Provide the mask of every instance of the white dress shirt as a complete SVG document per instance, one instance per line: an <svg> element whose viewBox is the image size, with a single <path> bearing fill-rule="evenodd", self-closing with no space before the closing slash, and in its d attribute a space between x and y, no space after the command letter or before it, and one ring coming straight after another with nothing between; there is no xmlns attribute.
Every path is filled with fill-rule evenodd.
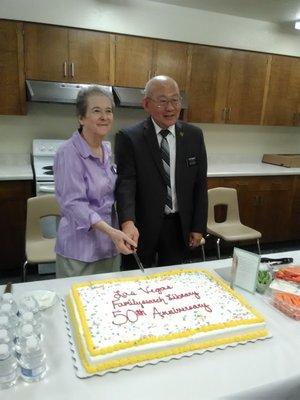
<svg viewBox="0 0 300 400"><path fill-rule="evenodd" d="M175 125L171 125L173 126L168 127L169 133L166 138L168 142L169 146L170 162L170 181L171 185L172 205L173 205L172 212L173 213L178 211L177 202L176 190L175 183L175 174L176 152L176 144ZM160 147L162 139L162 137L160 134L160 130L165 130L158 125L157 125L155 121L151 118L155 128L156 133L159 146ZM169 213L169 208L168 211Z"/></svg>

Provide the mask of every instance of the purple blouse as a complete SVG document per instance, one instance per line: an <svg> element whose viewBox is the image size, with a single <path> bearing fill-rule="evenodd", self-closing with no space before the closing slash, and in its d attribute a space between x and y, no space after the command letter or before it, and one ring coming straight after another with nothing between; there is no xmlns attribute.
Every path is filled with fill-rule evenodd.
<svg viewBox="0 0 300 400"><path fill-rule="evenodd" d="M113 257L118 253L113 242L108 235L90 226L102 220L114 227L118 227L114 204L114 194L116 175L112 168L110 142L102 142L103 154L103 162L97 157L92 154L86 142L77 131L57 151L54 162L54 173L56 197L59 203L61 211L61 217L58 229L55 249L56 253L65 257L86 262L92 262Z"/></svg>

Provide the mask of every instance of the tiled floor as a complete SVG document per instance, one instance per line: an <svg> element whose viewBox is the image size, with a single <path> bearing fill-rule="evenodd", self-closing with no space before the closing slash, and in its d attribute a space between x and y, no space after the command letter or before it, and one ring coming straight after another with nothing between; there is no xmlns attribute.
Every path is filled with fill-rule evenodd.
<svg viewBox="0 0 300 400"><path fill-rule="evenodd" d="M278 252L300 250L300 241L293 241L289 242L284 242L268 244L261 244L261 253L266 254ZM28 268L27 281L34 281L41 280L54 279L56 274L39 275L36 270L36 268L32 268ZM206 248L206 260L208 261L213 260L217 258L217 254L216 249L212 242L207 250ZM221 258L227 258L232 256L233 246L223 245L221 248ZM0 277L0 285L8 282L17 283L21 282L20 276L14 276L10 277L8 276L6 277ZM245 245L241 244L237 246L237 247L253 252L257 253L257 247L255 244L251 245ZM202 256L200 248L192 255L191 262L202 261Z"/></svg>

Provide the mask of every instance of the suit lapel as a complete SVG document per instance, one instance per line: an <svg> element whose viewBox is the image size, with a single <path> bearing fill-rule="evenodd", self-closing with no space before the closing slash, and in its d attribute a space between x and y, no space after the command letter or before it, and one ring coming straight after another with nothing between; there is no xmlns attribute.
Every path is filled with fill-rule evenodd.
<svg viewBox="0 0 300 400"><path fill-rule="evenodd" d="M152 122L150 118L145 121L144 126L144 131L143 133L151 155L163 179L164 180L165 180L165 176L163 168L160 150L155 129Z"/></svg>

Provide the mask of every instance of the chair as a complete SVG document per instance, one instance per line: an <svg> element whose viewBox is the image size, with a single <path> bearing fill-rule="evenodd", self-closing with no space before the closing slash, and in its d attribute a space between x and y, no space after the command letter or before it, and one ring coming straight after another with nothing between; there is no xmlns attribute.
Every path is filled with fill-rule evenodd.
<svg viewBox="0 0 300 400"><path fill-rule="evenodd" d="M56 255L54 251L55 242L56 238L45 238L42 233L41 223L40 219L44 217L53 216L60 216L59 206L55 197L56 196L52 194L29 198L27 201L27 217L26 222L25 245L26 260L23 265L22 274L22 281L26 282L27 266L30 264L39 264L53 262L56 260Z"/></svg>
<svg viewBox="0 0 300 400"><path fill-rule="evenodd" d="M261 237L261 233L241 223L239 215L238 198L236 189L232 188L219 187L208 190L208 216L207 231L208 235L212 235L217 237L216 245L217 245L218 258L220 259L220 240L222 239L225 241L232 242L256 239L258 248L258 252L260 255L260 244L259 240ZM227 213L225 221L220 223L215 221L215 205L227 205Z"/></svg>
<svg viewBox="0 0 300 400"><path fill-rule="evenodd" d="M201 246L202 254L203 261L207 260L206 259L204 246L205 244L205 240L203 236L200 243Z"/></svg>

